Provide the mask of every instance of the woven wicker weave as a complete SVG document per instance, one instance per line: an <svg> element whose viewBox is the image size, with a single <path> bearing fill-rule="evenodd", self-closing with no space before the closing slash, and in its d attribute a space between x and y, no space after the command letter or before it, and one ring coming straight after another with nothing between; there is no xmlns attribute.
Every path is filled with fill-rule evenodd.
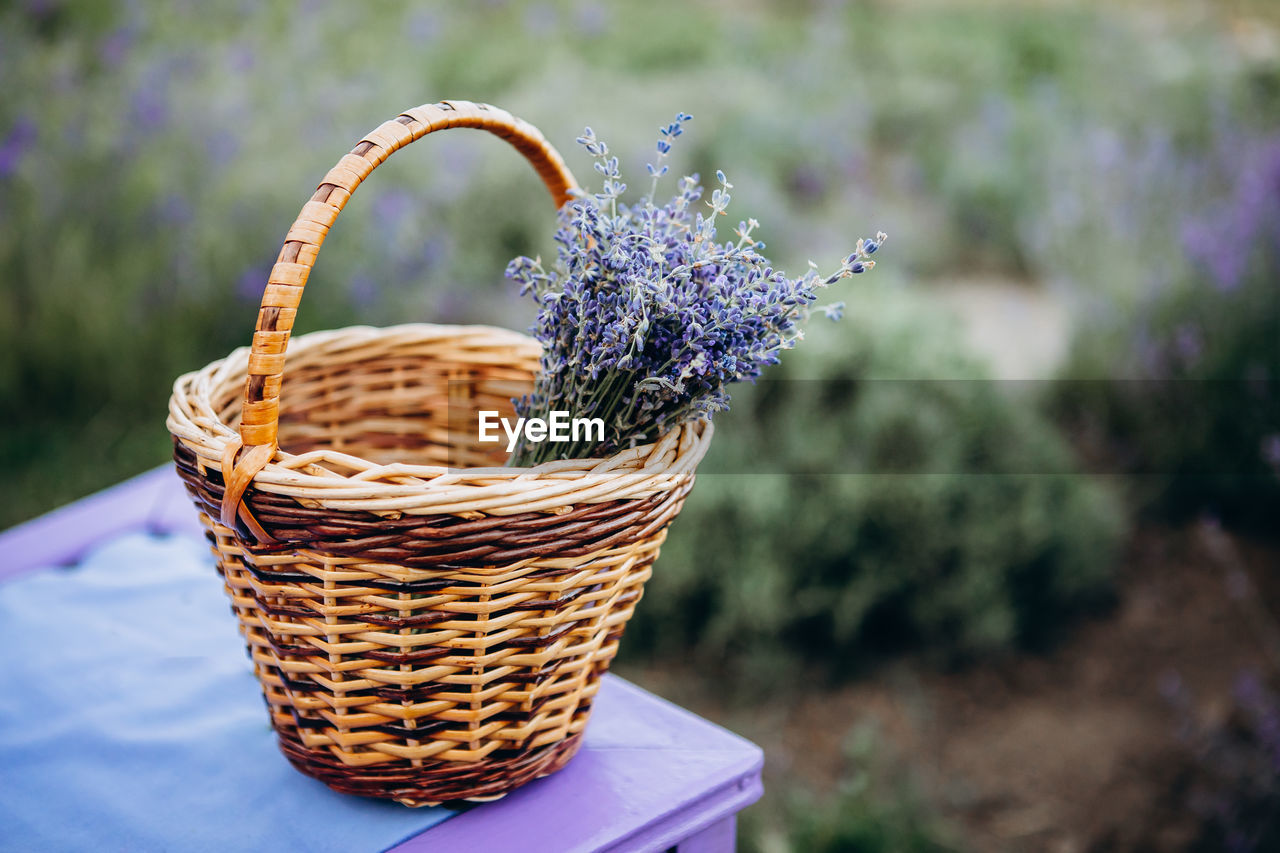
<svg viewBox="0 0 1280 853"><path fill-rule="evenodd" d="M532 163L560 205L575 182L558 155L534 128L491 106L454 101L412 109L368 135L329 173L290 230L264 293L252 345L176 381L168 418L178 469L202 516L284 752L297 767L340 791L395 799L408 805L493 798L564 765L577 749L593 697L671 522L680 508L711 435L709 423L688 424L654 443L601 459L553 462L530 469L504 468L502 446L477 443L475 413L484 408L511 414L510 399L528 390L538 366L539 345L527 336L495 328L407 325L383 329L356 327L299 337L288 349L289 382L282 383L286 347L302 290L327 230L361 180L396 149L433 131L457 127L485 129L507 140Z"/></svg>

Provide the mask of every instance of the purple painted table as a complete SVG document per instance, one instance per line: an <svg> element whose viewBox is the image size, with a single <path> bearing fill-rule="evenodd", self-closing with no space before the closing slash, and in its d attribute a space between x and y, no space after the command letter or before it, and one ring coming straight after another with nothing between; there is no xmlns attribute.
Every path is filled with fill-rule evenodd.
<svg viewBox="0 0 1280 853"><path fill-rule="evenodd" d="M757 746L613 676L607 676L598 697L582 751L563 771L523 787L502 800L457 814L392 848L399 851L591 851L602 850L701 853L734 849L736 813L760 797L762 754ZM163 535L202 536L191 505L171 469L167 465L0 534L0 583L48 567L73 564L95 547L128 533L147 532ZM162 813L166 804L153 804Z"/></svg>

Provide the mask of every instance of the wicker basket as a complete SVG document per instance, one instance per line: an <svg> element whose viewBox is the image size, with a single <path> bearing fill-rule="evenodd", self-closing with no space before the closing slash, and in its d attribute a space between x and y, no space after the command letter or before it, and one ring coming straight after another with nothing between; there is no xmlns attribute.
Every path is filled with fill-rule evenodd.
<svg viewBox="0 0 1280 853"><path fill-rule="evenodd" d="M299 337L289 349L290 382L282 385L286 346L305 282L328 229L358 184L396 149L433 131L461 127L487 130L508 141L533 164L559 206L575 183L561 159L535 128L492 106L456 101L413 108L369 134L328 173L291 228L266 286L252 345L176 381L168 418L177 468L202 516L284 752L296 767L339 791L394 799L407 805L494 798L563 766L578 749L592 701L671 522L683 503L712 432L706 422L687 425L656 442L602 459L553 462L530 469L504 468L502 446L476 442L476 413L483 408L511 412L510 399L527 390L538 367L539 345L527 336L495 328L413 324L384 329L357 327Z"/></svg>

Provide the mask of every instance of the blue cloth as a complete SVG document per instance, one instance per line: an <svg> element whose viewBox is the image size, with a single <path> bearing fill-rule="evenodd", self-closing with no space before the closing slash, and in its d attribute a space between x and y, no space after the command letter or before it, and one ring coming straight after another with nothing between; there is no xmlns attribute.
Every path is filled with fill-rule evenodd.
<svg viewBox="0 0 1280 853"><path fill-rule="evenodd" d="M394 803L338 794L293 769L277 749L265 707L206 543L188 538L127 534L96 550L77 568L40 571L0 585L0 849L30 850L384 850L454 814L443 808L409 809Z"/></svg>

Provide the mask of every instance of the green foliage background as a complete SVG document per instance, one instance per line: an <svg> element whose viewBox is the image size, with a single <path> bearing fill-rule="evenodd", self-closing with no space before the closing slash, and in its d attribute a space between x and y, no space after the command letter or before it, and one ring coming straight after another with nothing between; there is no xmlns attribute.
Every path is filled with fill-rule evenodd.
<svg viewBox="0 0 1280 853"><path fill-rule="evenodd" d="M981 364L965 351L946 316L907 295L868 286L865 300L840 323L811 322L809 337L762 384L735 392L732 410L719 418L711 452L700 468L699 481L663 552L663 561L629 630L627 653L652 649L667 655L699 654L709 666L731 660L738 684L783 683L801 660L846 673L886 650L925 646L941 659L952 662L1013 647L1042 647L1054 638L1070 612L1105 602L1114 553L1124 526L1122 507L1104 483L1076 472L1072 454L1050 423L1030 405L1020 384L992 382Z"/></svg>

